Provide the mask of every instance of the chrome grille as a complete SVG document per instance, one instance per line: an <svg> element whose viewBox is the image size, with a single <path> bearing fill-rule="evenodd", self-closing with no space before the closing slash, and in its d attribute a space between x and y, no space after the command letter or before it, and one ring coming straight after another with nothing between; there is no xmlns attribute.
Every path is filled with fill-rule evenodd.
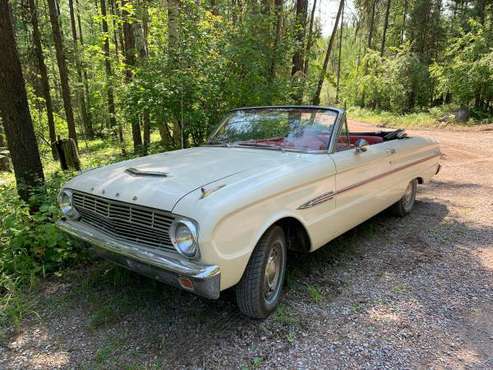
<svg viewBox="0 0 493 370"><path fill-rule="evenodd" d="M80 213L82 221L92 226L117 238L153 247L169 249L174 250L169 234L169 229L174 217L171 213L134 205L119 201L111 200L101 197L77 191L73 191L73 203L75 207Z"/></svg>

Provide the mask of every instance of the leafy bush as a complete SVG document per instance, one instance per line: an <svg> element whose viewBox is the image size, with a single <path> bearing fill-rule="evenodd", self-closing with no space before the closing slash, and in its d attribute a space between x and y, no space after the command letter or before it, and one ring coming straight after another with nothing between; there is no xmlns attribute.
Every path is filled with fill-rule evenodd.
<svg viewBox="0 0 493 370"><path fill-rule="evenodd" d="M56 199L61 183L67 179L63 176L55 175L47 181L46 185L35 191L28 204L20 200L13 185L6 185L1 188L0 199L0 276L14 276L19 284L31 282L36 276L55 271L73 262L77 256L76 248L71 241L56 229L55 222L60 216ZM0 279L0 292L6 288Z"/></svg>
<svg viewBox="0 0 493 370"><path fill-rule="evenodd" d="M474 106L478 112L475 116L480 119L480 111L485 111L488 103L493 98L493 51L491 48L491 37L486 28L474 20L470 20L469 23L471 29L469 32L461 31L460 35L452 40L445 51L443 61L434 63L430 68L431 74L435 81L437 86L436 93L438 97L443 96L443 100L447 99L447 95L451 94L453 101L458 104L465 107L470 107L474 100Z"/></svg>
<svg viewBox="0 0 493 370"><path fill-rule="evenodd" d="M400 47L393 49L392 55L382 57L377 51L369 50L357 67L352 70L343 87L343 96L352 105L360 105L369 107L373 109L386 110L397 113L409 112L414 107L426 107L430 101L430 94L431 88L427 66L421 62L418 56L413 52L410 44L404 44Z"/></svg>

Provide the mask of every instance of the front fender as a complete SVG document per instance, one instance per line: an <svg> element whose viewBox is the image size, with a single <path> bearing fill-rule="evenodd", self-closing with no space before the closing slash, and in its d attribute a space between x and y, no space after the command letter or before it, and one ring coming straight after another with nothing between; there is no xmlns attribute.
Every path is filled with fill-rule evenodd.
<svg viewBox="0 0 493 370"><path fill-rule="evenodd" d="M214 250L216 263L221 267L221 288L225 289L237 284L240 280L254 250L258 242L267 230L275 223L285 218L294 218L304 225L303 220L299 218L291 210L285 209L275 212L269 212L265 204L260 204L242 210L222 219L216 226L212 234L212 238L208 244L207 254Z"/></svg>

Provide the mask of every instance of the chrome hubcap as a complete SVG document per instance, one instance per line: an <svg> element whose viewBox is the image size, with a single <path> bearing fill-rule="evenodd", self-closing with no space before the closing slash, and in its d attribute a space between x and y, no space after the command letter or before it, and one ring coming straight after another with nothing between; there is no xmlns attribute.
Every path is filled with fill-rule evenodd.
<svg viewBox="0 0 493 370"><path fill-rule="evenodd" d="M414 196L414 189L413 182L409 183L404 195L403 198L404 207L407 209L413 205L414 199L413 194Z"/></svg>
<svg viewBox="0 0 493 370"><path fill-rule="evenodd" d="M281 273L282 253L281 245L279 243L275 243L271 249L267 261L265 269L264 283L265 287L265 300L270 301L276 296L279 286L280 277Z"/></svg>

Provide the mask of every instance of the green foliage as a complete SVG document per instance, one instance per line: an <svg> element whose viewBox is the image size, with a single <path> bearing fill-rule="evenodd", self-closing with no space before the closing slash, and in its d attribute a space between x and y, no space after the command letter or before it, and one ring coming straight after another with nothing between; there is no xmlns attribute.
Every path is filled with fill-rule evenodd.
<svg viewBox="0 0 493 370"><path fill-rule="evenodd" d="M410 44L404 44L399 48L393 49L392 55L382 57L378 52L370 50L363 58L360 65L355 67L343 87L343 95L351 105L365 105L375 109L387 110L400 113L409 111L416 106L420 107L428 105L430 97L430 89L427 66L421 63L417 54L412 51Z"/></svg>
<svg viewBox="0 0 493 370"><path fill-rule="evenodd" d="M180 37L176 45L170 45L168 38L162 38L162 29L166 28L165 19L161 17L159 11L153 12L150 33L151 55L137 70L133 82L127 86L124 101L125 111L128 117L144 110L148 110L155 119L157 125L166 125L167 131L172 131L174 127L183 123L186 138L196 145L202 143L218 123L225 112L237 106L263 105L289 101L289 61L284 37L276 51L277 66L275 79L271 79L270 70L273 57L271 27L275 21L275 17L263 15L247 10L242 24L233 23L224 17L214 15L193 1L181 2L182 11L178 21L180 25Z"/></svg>
<svg viewBox="0 0 493 370"><path fill-rule="evenodd" d="M443 61L434 63L430 68L431 74L436 81L436 92L437 96L443 96L445 100L447 95L451 94L453 101L462 106L470 106L473 101L476 108L482 108L483 101L489 101L493 99L493 52L492 33L487 31L485 27L473 20L469 21L470 30L467 31L461 30L459 35L451 40L444 52Z"/></svg>
<svg viewBox="0 0 493 370"><path fill-rule="evenodd" d="M55 271L73 261L77 255L73 245L63 234L58 232L54 222L60 217L56 199L59 187L66 177L53 176L44 187L36 189L28 205L16 196L15 189L11 186L3 186L0 198L0 275L13 275L22 282L32 281L35 276Z"/></svg>

